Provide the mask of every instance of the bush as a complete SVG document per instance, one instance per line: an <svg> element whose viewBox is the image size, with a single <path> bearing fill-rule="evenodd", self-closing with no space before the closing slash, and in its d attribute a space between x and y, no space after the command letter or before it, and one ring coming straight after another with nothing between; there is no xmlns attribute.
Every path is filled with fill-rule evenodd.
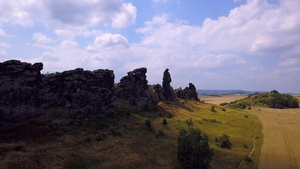
<svg viewBox="0 0 300 169"><path fill-rule="evenodd" d="M209 148L208 140L207 136L203 136L201 135L201 131L198 129L191 129L187 131L184 129L180 131L180 134L178 138L178 150L177 159L180 164L182 168L187 169L199 169L197 168L205 169L209 168L211 159L212 159L213 154L213 150Z"/></svg>
<svg viewBox="0 0 300 169"><path fill-rule="evenodd" d="M216 112L215 107L216 106L212 106L211 109L212 112Z"/></svg>
<svg viewBox="0 0 300 169"><path fill-rule="evenodd" d="M193 122L192 119L188 119L187 121L186 119L186 123L188 126L188 128L191 128L193 126Z"/></svg>
<svg viewBox="0 0 300 169"><path fill-rule="evenodd" d="M229 139L230 137L227 135L223 134L220 138L215 138L216 144L218 146L222 148L226 148L231 149L232 147L232 145Z"/></svg>
<svg viewBox="0 0 300 169"><path fill-rule="evenodd" d="M245 160L246 162L251 163L253 162L251 158L250 157L246 157Z"/></svg>
<svg viewBox="0 0 300 169"><path fill-rule="evenodd" d="M163 119L162 123L164 126L165 128L167 124L167 120L165 119Z"/></svg>
<svg viewBox="0 0 300 169"><path fill-rule="evenodd" d="M225 106L229 104L230 103L223 102L225 103L221 103L220 106Z"/></svg>
<svg viewBox="0 0 300 169"><path fill-rule="evenodd" d="M152 130L152 123L148 118L145 122L145 125L148 130Z"/></svg>

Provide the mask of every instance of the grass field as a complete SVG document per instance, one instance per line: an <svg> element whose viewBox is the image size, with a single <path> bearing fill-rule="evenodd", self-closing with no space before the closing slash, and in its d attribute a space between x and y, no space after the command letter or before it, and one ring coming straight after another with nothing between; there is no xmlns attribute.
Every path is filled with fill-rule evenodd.
<svg viewBox="0 0 300 169"><path fill-rule="evenodd" d="M214 149L214 156L211 163L211 168L216 169L226 168L230 169L243 168L257 168L260 154L260 149L262 142L262 126L258 117L242 110L225 109L215 105L193 101L181 101L177 104L165 102L159 102L160 113L154 111L148 112L139 112L135 110L118 110L110 112L106 117L100 116L86 118L81 121L68 125L43 124L33 121L11 126L3 125L0 129L0 168L6 169L11 168L29 168L33 169L42 168L67 168L71 169L80 168L106 168L115 169L119 168L130 169L134 168L149 169L173 169L177 167L177 139L180 129L187 128L186 120L192 119L193 123L193 128L198 128L209 137L209 141L210 147ZM224 134L230 135L230 140L233 145L232 149L224 149L216 146L215 138L220 136ZM145 122L148 118L152 123L152 129L150 130L145 126ZM162 124L163 118L166 118L168 124L165 128ZM245 161L248 155L253 162ZM215 111L211 111L213 106L215 106Z"/></svg>
<svg viewBox="0 0 300 169"><path fill-rule="evenodd" d="M281 109L259 108L252 108L251 113L259 117L263 124L264 137L264 141L263 145L259 168L263 169L267 169L271 168L276 169L293 169L300 168L300 129L300 109Z"/></svg>

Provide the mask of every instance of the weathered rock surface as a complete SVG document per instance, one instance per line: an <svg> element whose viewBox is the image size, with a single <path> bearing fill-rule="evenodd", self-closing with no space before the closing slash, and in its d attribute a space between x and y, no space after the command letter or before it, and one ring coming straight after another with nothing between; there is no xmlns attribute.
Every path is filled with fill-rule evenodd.
<svg viewBox="0 0 300 169"><path fill-rule="evenodd" d="M45 110L64 107L68 111L64 112L70 116L81 116L89 114L96 114L103 113L110 107L113 100L114 74L112 70L105 70L85 71L82 69L77 69L60 73L45 75L41 75L40 71L43 69L43 63L38 63L32 64L22 62L15 60L10 60L0 64L0 121L15 122L23 121L30 118L37 117Z"/></svg>
<svg viewBox="0 0 300 169"><path fill-rule="evenodd" d="M199 101L198 94L197 94L195 86L191 83L189 83L189 87L186 87L183 91L181 88L177 89L175 94L176 94L177 97L183 99L189 99Z"/></svg>
<svg viewBox="0 0 300 169"><path fill-rule="evenodd" d="M11 60L1 63L0 64L0 107L7 106L14 107L22 105L37 106L41 105L39 98L39 90L41 89L42 79L40 72L43 68L43 63L36 63L32 65L28 63L21 62L17 60Z"/></svg>
<svg viewBox="0 0 300 169"><path fill-rule="evenodd" d="M109 106L112 101L113 93L112 89L114 86L114 75L113 71L109 70L103 70L101 69L93 71L85 71L80 68L73 70L55 74L51 74L43 77L43 87L41 91L42 108L59 107L64 107L68 108L73 109L89 108L91 114L97 114L105 112L109 107Z"/></svg>
<svg viewBox="0 0 300 169"><path fill-rule="evenodd" d="M141 68L128 72L127 76L123 77L117 85L114 84L114 72L111 70L105 70L101 69L93 71L84 70L80 68L60 73L42 75L40 72L43 68L43 63L37 63L33 64L17 61L19 60L10 60L0 64L0 121L9 122L18 122L37 117L43 121L49 121L57 123L67 123L74 119L93 114L103 114L111 107L121 108L127 105L134 106L140 109L150 111L155 110L155 105L160 101L174 101L177 97L185 99L198 99L195 86L191 84L183 90L177 90L176 96L170 84L172 80L168 68L164 72L162 86L158 84L149 87L146 75L147 69Z"/></svg>
<svg viewBox="0 0 300 169"><path fill-rule="evenodd" d="M168 101L172 101L176 99L174 91L171 85L170 86L171 80L172 82L171 76L169 72L169 69L167 69L164 71L163 78L163 95L165 100Z"/></svg>
<svg viewBox="0 0 300 169"><path fill-rule="evenodd" d="M137 107L141 108L150 102L150 100L148 96L146 91L148 90L148 83L146 75L148 69L144 68L139 68L134 70L127 73L127 76L125 76L121 79L116 88L116 93L118 98L129 100L130 104Z"/></svg>

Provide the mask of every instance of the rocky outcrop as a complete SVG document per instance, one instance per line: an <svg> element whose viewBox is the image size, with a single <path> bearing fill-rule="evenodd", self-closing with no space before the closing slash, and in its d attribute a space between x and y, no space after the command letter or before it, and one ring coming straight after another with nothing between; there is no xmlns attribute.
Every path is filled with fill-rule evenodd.
<svg viewBox="0 0 300 169"><path fill-rule="evenodd" d="M199 101L198 94L197 94L195 86L191 83L189 83L189 87L186 87L183 91L181 88L177 89L175 94L176 94L177 97L183 99L187 99Z"/></svg>
<svg viewBox="0 0 300 169"><path fill-rule="evenodd" d="M172 101L176 99L174 91L171 85L170 86L171 80L172 82L171 76L169 72L169 69L167 69L164 71L163 78L163 95L165 100L168 101Z"/></svg>
<svg viewBox="0 0 300 169"><path fill-rule="evenodd" d="M43 87L41 91L42 108L59 107L65 107L71 109L89 109L89 114L95 114L104 113L108 109L111 102L112 102L114 82L114 75L113 71L109 70L103 70L101 69L93 71L84 71L83 69L79 68L74 70L53 74L48 75L43 78Z"/></svg>
<svg viewBox="0 0 300 169"><path fill-rule="evenodd" d="M144 68L139 68L134 70L127 73L127 76L123 77L117 85L116 90L116 96L122 99L126 99L129 100L130 104L134 106L141 107L142 107L149 103L150 100L147 94L148 87L148 83L146 75L148 69Z"/></svg>
<svg viewBox="0 0 300 169"><path fill-rule="evenodd" d="M114 73L112 70L102 69L91 71L84 70L80 68L73 70L50 74L43 75L40 73L43 68L43 63L37 63L33 64L17 61L19 60L10 60L0 64L0 121L9 122L17 122L36 117L45 118L49 121L61 123L67 123L76 118L81 118L87 115L96 114L103 114L110 108L114 107L121 108L127 104L131 106L135 106L139 109L153 111L158 101L174 101L177 97L185 99L197 99L196 87L192 84L183 90L178 90L175 96L171 83L171 76L168 69L164 71L162 87L160 84L154 85L149 85L146 77L147 69L143 68L136 69L127 73L127 76L123 77L118 84L114 85Z"/></svg>
<svg viewBox="0 0 300 169"><path fill-rule="evenodd" d="M40 71L44 68L42 63L37 63L33 64L21 62L17 60L10 60L0 64L0 121L13 122L23 121L29 118L41 116L43 111L44 112L50 109L60 108L64 108L67 116L78 116L90 114L98 114L103 113L110 107L113 100L114 74L112 70L105 70L85 71L82 69L77 69L60 73L41 75Z"/></svg>
<svg viewBox="0 0 300 169"><path fill-rule="evenodd" d="M39 63L31 64L22 62L15 60L11 60L1 63L0 64L0 106L7 106L14 107L22 105L38 106L40 105L39 94L39 90L41 89L42 77L40 72L43 68L43 64Z"/></svg>

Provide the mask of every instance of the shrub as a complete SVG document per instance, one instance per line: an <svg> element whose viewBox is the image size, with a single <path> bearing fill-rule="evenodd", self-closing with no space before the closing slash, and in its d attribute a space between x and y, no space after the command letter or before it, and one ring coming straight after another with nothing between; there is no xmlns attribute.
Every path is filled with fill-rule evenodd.
<svg viewBox="0 0 300 169"><path fill-rule="evenodd" d="M225 106L229 104L230 103L223 102L225 103L221 103L220 106Z"/></svg>
<svg viewBox="0 0 300 169"><path fill-rule="evenodd" d="M245 160L246 162L251 163L253 162L251 158L250 157L246 157Z"/></svg>
<svg viewBox="0 0 300 169"><path fill-rule="evenodd" d="M163 119L162 123L164 126L165 128L167 124L167 120L165 119Z"/></svg>
<svg viewBox="0 0 300 169"><path fill-rule="evenodd" d="M183 128L180 132L178 139L178 149L177 160L180 164L182 168L187 169L199 169L197 168L205 169L209 168L211 159L212 159L213 154L213 150L209 148L208 140L207 136L205 136L201 135L201 131L198 129L191 129L187 131Z"/></svg>
<svg viewBox="0 0 300 169"><path fill-rule="evenodd" d="M152 130L152 123L148 118L145 122L145 125L148 130Z"/></svg>
<svg viewBox="0 0 300 169"><path fill-rule="evenodd" d="M232 145L229 139L230 137L228 135L224 134L219 138L215 138L216 144L218 146L222 148L226 148L231 149L232 147Z"/></svg>
<svg viewBox="0 0 300 169"><path fill-rule="evenodd" d="M193 122L192 119L188 119L187 121L186 119L186 123L188 126L188 128L191 128L193 126Z"/></svg>
<svg viewBox="0 0 300 169"><path fill-rule="evenodd" d="M215 110L215 106L212 106L211 109L212 112L218 112Z"/></svg>

